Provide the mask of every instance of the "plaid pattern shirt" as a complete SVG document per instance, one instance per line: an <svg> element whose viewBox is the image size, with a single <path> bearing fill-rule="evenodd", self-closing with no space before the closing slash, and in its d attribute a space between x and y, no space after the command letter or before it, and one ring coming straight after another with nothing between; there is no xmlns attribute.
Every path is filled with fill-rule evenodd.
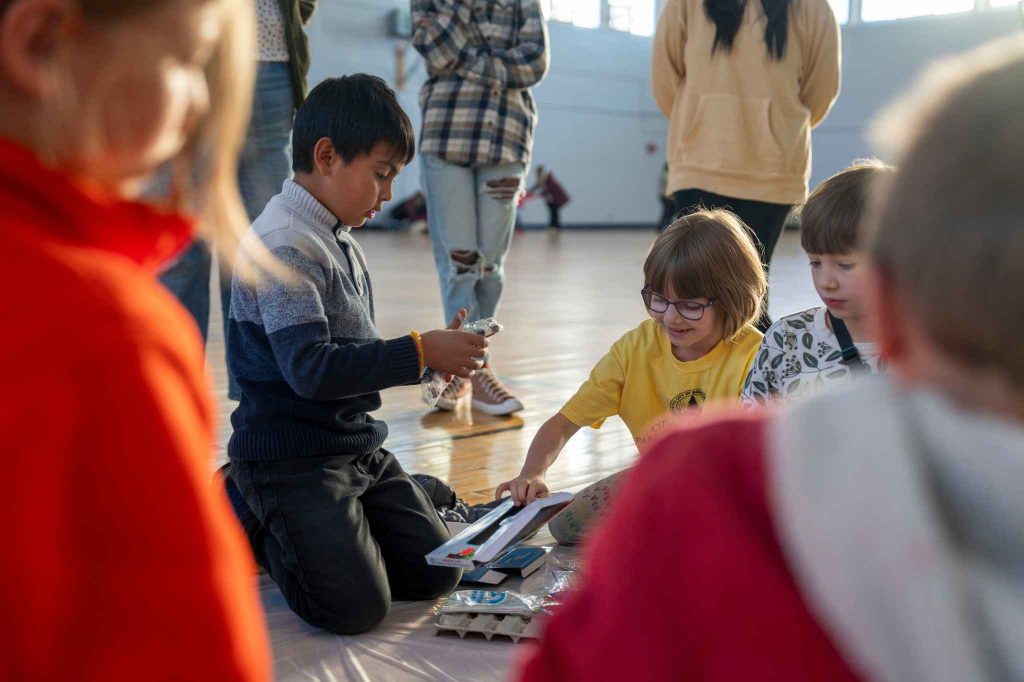
<svg viewBox="0 0 1024 682"><path fill-rule="evenodd" d="M420 93L423 121L419 152L435 156L455 165L474 166L513 162L529 163L537 111L530 88L544 77L548 67L547 32L538 0L411 0L411 11L414 28L412 43L425 59L428 77Z"/></svg>

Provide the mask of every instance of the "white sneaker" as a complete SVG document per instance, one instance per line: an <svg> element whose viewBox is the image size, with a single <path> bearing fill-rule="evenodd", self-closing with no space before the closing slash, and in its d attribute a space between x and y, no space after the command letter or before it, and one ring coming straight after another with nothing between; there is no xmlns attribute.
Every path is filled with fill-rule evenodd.
<svg viewBox="0 0 1024 682"><path fill-rule="evenodd" d="M467 395L471 391L471 386L469 382L459 377L454 377L451 383L445 389L437 401L435 408L445 411L454 411L459 400Z"/></svg>
<svg viewBox="0 0 1024 682"><path fill-rule="evenodd" d="M523 409L522 403L511 394L490 368L484 368L476 371L471 380L473 391L472 407L490 415L501 416L508 415Z"/></svg>

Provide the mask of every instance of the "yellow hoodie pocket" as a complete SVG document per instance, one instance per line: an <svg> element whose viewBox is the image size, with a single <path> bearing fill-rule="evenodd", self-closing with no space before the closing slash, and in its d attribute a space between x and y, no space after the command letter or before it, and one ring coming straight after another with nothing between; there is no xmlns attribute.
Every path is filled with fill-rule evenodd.
<svg viewBox="0 0 1024 682"><path fill-rule="evenodd" d="M685 166L707 170L715 170L740 174L776 174L782 172L783 160L782 150L771 129L769 114L771 101L767 98L752 98L726 94L707 94L701 96L692 121L681 143L681 160Z"/></svg>

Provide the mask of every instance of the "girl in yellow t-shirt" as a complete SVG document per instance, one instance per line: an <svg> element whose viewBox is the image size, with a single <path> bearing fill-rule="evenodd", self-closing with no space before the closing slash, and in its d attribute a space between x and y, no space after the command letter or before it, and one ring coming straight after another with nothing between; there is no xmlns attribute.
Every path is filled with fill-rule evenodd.
<svg viewBox="0 0 1024 682"><path fill-rule="evenodd" d="M751 325L760 315L768 284L756 249L743 223L726 210L698 211L677 220L657 237L645 262L642 298L651 318L621 337L593 369L588 379L558 413L542 425L531 444L520 475L496 488L496 499L507 490L518 505L548 494L544 475L570 438L584 425L599 428L607 417L619 414L641 449L676 415L698 413L707 402L738 399L763 335ZM550 525L553 533L561 542L575 542L605 505L618 473L583 490L569 508Z"/></svg>

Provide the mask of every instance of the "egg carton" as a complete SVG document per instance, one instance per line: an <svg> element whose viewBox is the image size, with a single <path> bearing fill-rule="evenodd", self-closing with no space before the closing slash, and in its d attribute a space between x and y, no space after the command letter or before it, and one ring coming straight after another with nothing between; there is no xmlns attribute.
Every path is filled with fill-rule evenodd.
<svg viewBox="0 0 1024 682"><path fill-rule="evenodd" d="M455 613L453 614L440 614L435 624L439 633L445 631L454 631L463 639L467 633L476 633L483 634L489 641L495 636L510 637L516 644L522 638L539 639L541 629L539 621L533 618L514 615L467 613Z"/></svg>

